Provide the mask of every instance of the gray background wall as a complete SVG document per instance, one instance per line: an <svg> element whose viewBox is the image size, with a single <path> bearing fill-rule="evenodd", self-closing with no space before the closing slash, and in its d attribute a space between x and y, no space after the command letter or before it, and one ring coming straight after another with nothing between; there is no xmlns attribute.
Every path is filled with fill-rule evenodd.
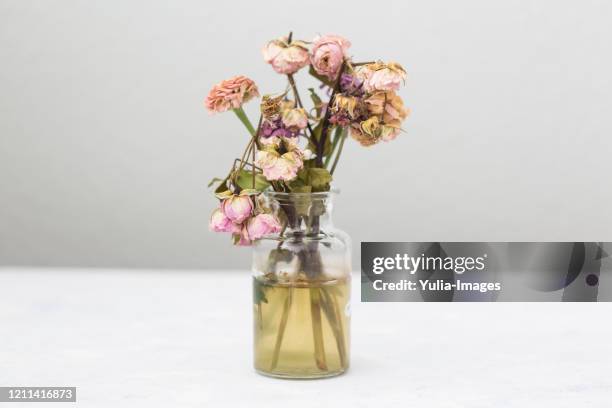
<svg viewBox="0 0 612 408"><path fill-rule="evenodd" d="M63 1L0 0L0 265L168 267L173 268L249 268L249 250L233 250L226 236L207 232L208 215L216 203L204 187L210 178L224 173L247 139L239 123L231 114L208 117L201 103L211 85L236 73L253 77L265 93L284 89L284 81L261 60L260 47L268 40L293 29L296 37L308 39L317 33L336 32L353 41L352 53L359 60L378 58L401 61L410 74L402 95L413 111L402 136L394 142L366 149L350 142L335 181L343 191L337 203L336 222L354 237L356 255L360 240L612 240L611 148L612 64L612 3L604 1L421 1L351 2L309 1L304 3L239 1ZM256 103L247 107L254 116Z"/></svg>

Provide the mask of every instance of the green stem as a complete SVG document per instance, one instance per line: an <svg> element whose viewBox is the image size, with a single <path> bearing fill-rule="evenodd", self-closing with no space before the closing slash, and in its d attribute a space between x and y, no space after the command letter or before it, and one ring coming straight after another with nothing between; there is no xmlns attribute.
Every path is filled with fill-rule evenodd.
<svg viewBox="0 0 612 408"><path fill-rule="evenodd" d="M337 299L323 287L321 287L321 307L325 314L332 329L338 350L341 366L346 368L347 364L347 346Z"/></svg>
<svg viewBox="0 0 612 408"><path fill-rule="evenodd" d="M256 134L256 131L252 124L248 118L242 107L238 107L240 108L233 109L233 111L240 120L242 122L249 132L249 133L253 138Z"/></svg>
<svg viewBox="0 0 612 408"><path fill-rule="evenodd" d="M330 171L330 174L333 175L337 165L343 149L344 143L348 135L345 129L343 129L341 136L340 146L339 147L334 162Z"/></svg>
<svg viewBox="0 0 612 408"><path fill-rule="evenodd" d="M304 109L304 106L300 97L294 78L292 74L288 74L287 77L288 77L288 81L292 90L293 90L294 96L297 104L300 108ZM307 123L307 128L310 134L309 140L313 141L314 143L314 132L308 120Z"/></svg>
<svg viewBox="0 0 612 408"><path fill-rule="evenodd" d="M330 153L326 156L324 164L324 168L328 168L328 166L334 153L337 146L342 136L342 134L343 128L339 127L338 126L335 130L334 137L330 151Z"/></svg>
<svg viewBox="0 0 612 408"><path fill-rule="evenodd" d="M295 99L298 106L299 107L303 108L302 100L301 99L294 79L292 74L288 74L287 77L291 88L294 94Z"/></svg>
<svg viewBox="0 0 612 408"><path fill-rule="evenodd" d="M314 356L315 362L318 368L323 371L328 371L325 352L323 334L323 329L319 288L315 287L310 287L311 309L311 315L313 331L314 351Z"/></svg>
<svg viewBox="0 0 612 408"><path fill-rule="evenodd" d="M376 62L374 61L367 61L365 62L360 62L350 64L353 66L359 66L373 64Z"/></svg>
<svg viewBox="0 0 612 408"><path fill-rule="evenodd" d="M263 115L260 115L260 117L258 123L257 129L253 135L252 142L252 188L255 189L256 181L255 164L256 156L256 152L258 145L258 141L259 133L261 130L261 128L263 120Z"/></svg>
<svg viewBox="0 0 612 408"><path fill-rule="evenodd" d="M292 288L289 289L284 305L280 323L276 338L274 350L270 368L270 371L274 371L278 363L280 352L281 347L284 336L291 307L292 301Z"/></svg>
<svg viewBox="0 0 612 408"><path fill-rule="evenodd" d="M253 153L252 159L253 185L253 189L255 186L255 156L257 145L257 139L259 132L261 128L263 118L260 114L260 117L257 129L252 135L252 137L244 152L241 158L240 163L239 171L243 169L245 165L248 161L248 156ZM246 118L246 114L244 117Z"/></svg>
<svg viewBox="0 0 612 408"><path fill-rule="evenodd" d="M344 70L345 66L345 61L343 61L341 65L336 79L334 85L325 113L322 123L320 136L316 148L317 157L315 159L318 168L323 166L323 156L325 143L330 124L329 119L331 115L331 107L334 101L334 98L339 89L341 76Z"/></svg>

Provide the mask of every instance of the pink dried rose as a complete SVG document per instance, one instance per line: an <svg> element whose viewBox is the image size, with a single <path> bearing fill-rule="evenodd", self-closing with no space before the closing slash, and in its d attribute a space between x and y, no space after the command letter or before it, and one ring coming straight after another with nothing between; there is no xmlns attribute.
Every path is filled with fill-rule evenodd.
<svg viewBox="0 0 612 408"><path fill-rule="evenodd" d="M211 215L209 223L209 229L215 232L226 232L235 233L240 231L240 225L234 224L225 214L220 208L216 208Z"/></svg>
<svg viewBox="0 0 612 408"><path fill-rule="evenodd" d="M270 41L263 47L262 52L265 61L270 64L277 73L282 74L293 74L305 66L309 64L309 57L307 44L301 41L293 41L289 44L286 36L278 39Z"/></svg>
<svg viewBox="0 0 612 408"><path fill-rule="evenodd" d="M321 75L325 76L331 80L335 80L338 75L344 59L348 57L347 53L351 43L346 39L339 35L331 35L319 36L314 39L310 57L311 64L316 72Z"/></svg>
<svg viewBox="0 0 612 408"><path fill-rule="evenodd" d="M305 110L302 108L295 108L291 109L287 109L283 112L282 117L282 121L284 125L288 128L292 130L301 130L307 127L308 123L308 117Z"/></svg>
<svg viewBox="0 0 612 408"><path fill-rule="evenodd" d="M367 107L370 114L375 115L382 116L382 122L388 125L398 128L401 126L401 122L406 119L410 111L405 107L402 99L394 91L388 91L384 92L380 91L375 93L367 98L365 101Z"/></svg>
<svg viewBox="0 0 612 408"><path fill-rule="evenodd" d="M266 235L280 232L281 226L279 222L275 216L271 214L267 214L263 213L249 219L242 231L246 230L247 238L252 241L261 238Z"/></svg>
<svg viewBox="0 0 612 408"><path fill-rule="evenodd" d="M210 113L219 113L227 111L231 109L237 109L253 98L259 96L258 89L254 81L244 76L237 76L223 81L212 88L205 100L205 106Z"/></svg>
<svg viewBox="0 0 612 408"><path fill-rule="evenodd" d="M282 154L282 155L276 151L262 150L257 153L256 165L262 169L265 178L270 181L279 180L289 181L294 179L297 177L297 173L303 166L303 155L298 149Z"/></svg>
<svg viewBox="0 0 612 408"><path fill-rule="evenodd" d="M406 80L406 72L400 64L393 62L388 63L376 62L377 63L368 64L357 69L357 77L363 81L363 87L367 92L399 90L400 85Z"/></svg>
<svg viewBox="0 0 612 408"><path fill-rule="evenodd" d="M228 198L224 199L221 205L222 210L226 217L234 223L239 224L251 216L254 207L252 199L247 195L233 195Z"/></svg>

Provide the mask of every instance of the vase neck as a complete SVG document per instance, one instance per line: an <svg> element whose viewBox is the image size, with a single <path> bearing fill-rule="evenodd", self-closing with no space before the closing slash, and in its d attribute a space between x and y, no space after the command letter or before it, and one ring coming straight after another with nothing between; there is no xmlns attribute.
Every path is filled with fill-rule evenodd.
<svg viewBox="0 0 612 408"><path fill-rule="evenodd" d="M268 204L277 217L286 224L284 235L292 235L315 236L330 230L333 228L332 216L334 192L300 193L286 193L268 192L266 196Z"/></svg>

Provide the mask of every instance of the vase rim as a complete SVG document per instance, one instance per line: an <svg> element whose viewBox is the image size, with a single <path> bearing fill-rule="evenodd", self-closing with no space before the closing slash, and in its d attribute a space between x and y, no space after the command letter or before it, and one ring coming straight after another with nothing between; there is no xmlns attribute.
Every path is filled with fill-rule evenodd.
<svg viewBox="0 0 612 408"><path fill-rule="evenodd" d="M335 195L338 195L341 191L337 188L332 188L328 191L314 192L279 192L272 190L268 190L264 191L264 194L272 198L308 197L319 198L324 198Z"/></svg>

